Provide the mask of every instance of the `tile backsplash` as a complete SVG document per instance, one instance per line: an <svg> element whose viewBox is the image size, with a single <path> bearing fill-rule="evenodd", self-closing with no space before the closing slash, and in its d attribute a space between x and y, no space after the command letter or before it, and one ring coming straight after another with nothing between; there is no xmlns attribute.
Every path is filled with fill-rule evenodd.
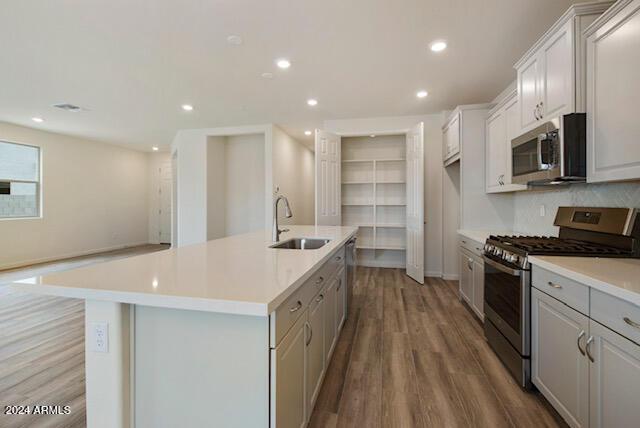
<svg viewBox="0 0 640 428"><path fill-rule="evenodd" d="M629 207L640 208L640 182L629 182L627 183L586 184L575 184L564 187L554 187L515 193L515 213L514 230L519 233L528 234L557 236L559 228L552 226L558 206L588 206ZM545 215L541 216L541 206L544 206Z"/></svg>

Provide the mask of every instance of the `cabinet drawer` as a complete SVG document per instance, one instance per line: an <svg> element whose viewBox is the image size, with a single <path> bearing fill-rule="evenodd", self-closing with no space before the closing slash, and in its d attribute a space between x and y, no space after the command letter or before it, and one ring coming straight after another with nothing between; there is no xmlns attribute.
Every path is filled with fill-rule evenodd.
<svg viewBox="0 0 640 428"><path fill-rule="evenodd" d="M484 243L480 243L478 242L463 236L461 236L459 240L460 242L460 246L468 251L473 255L480 257L482 257Z"/></svg>
<svg viewBox="0 0 640 428"><path fill-rule="evenodd" d="M639 344L640 344L640 307L618 298L601 292L591 288L590 313L590 317L621 335Z"/></svg>
<svg viewBox="0 0 640 428"><path fill-rule="evenodd" d="M532 270L532 285L538 289L552 296L582 313L588 315L589 313L589 287L567 278L538 267L533 265Z"/></svg>
<svg viewBox="0 0 640 428"><path fill-rule="evenodd" d="M270 342L272 347L276 346L294 324L298 318L306 309L314 297L325 285L329 283L334 274L345 265L345 251L343 246L326 262L301 286L281 305L271 314L270 325Z"/></svg>

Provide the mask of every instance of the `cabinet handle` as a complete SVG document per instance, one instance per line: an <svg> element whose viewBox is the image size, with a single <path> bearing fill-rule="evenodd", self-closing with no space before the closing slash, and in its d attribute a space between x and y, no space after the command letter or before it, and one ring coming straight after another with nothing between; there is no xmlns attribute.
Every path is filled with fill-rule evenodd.
<svg viewBox="0 0 640 428"><path fill-rule="evenodd" d="M536 106L534 110L534 116L536 120L539 120L538 113L539 104L536 104Z"/></svg>
<svg viewBox="0 0 640 428"><path fill-rule="evenodd" d="M594 359L590 351L590 346L593 341L594 341L594 337L592 336L590 336L586 343L585 349L588 357L591 362L594 362Z"/></svg>
<svg viewBox="0 0 640 428"><path fill-rule="evenodd" d="M309 338L306 343L305 346L309 346L309 345L311 342L313 335L313 331L311 325L307 322L304 324L308 327L309 331Z"/></svg>
<svg viewBox="0 0 640 428"><path fill-rule="evenodd" d="M324 295L322 294L321 293L318 297L317 299L316 297L316 302L320 302L324 299Z"/></svg>
<svg viewBox="0 0 640 428"><path fill-rule="evenodd" d="M342 283L342 279L340 279L338 285L336 289L336 291L339 291L341 289Z"/></svg>
<svg viewBox="0 0 640 428"><path fill-rule="evenodd" d="M638 323L625 316L623 319L624 320L626 324L637 329L640 329L640 323Z"/></svg>
<svg viewBox="0 0 640 428"><path fill-rule="evenodd" d="M342 259L342 258L343 257L339 256L334 260L339 261L343 260Z"/></svg>
<svg viewBox="0 0 640 428"><path fill-rule="evenodd" d="M580 352L584 357L585 355L585 350L582 349L580 345L580 342L581 340L585 335L586 334L584 330L582 330L578 336L577 341L577 345Z"/></svg>
<svg viewBox="0 0 640 428"><path fill-rule="evenodd" d="M324 277L320 276L316 281L315 284L318 285L322 283L324 281Z"/></svg>
<svg viewBox="0 0 640 428"><path fill-rule="evenodd" d="M539 118L542 119L543 119L544 115L543 110L543 102L541 101L539 105Z"/></svg>
<svg viewBox="0 0 640 428"><path fill-rule="evenodd" d="M467 264L467 265L469 269L469 270L473 270L473 259L469 258Z"/></svg>
<svg viewBox="0 0 640 428"><path fill-rule="evenodd" d="M294 313L298 311L302 306L302 302L298 300L296 306L289 309L290 313Z"/></svg>
<svg viewBox="0 0 640 428"><path fill-rule="evenodd" d="M553 283L554 282L549 281L548 284L550 286L556 289L562 289L563 287L561 285Z"/></svg>
<svg viewBox="0 0 640 428"><path fill-rule="evenodd" d="M465 244L468 242L464 240L460 241L464 244Z"/></svg>

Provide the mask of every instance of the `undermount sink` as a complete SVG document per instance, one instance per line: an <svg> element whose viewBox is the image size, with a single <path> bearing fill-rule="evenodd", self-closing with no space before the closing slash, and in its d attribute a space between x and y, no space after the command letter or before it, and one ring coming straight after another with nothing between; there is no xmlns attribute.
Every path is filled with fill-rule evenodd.
<svg viewBox="0 0 640 428"><path fill-rule="evenodd" d="M318 249L322 247L331 241L329 239L307 238L292 238L275 244L269 247L271 248L278 249L284 249L307 250Z"/></svg>

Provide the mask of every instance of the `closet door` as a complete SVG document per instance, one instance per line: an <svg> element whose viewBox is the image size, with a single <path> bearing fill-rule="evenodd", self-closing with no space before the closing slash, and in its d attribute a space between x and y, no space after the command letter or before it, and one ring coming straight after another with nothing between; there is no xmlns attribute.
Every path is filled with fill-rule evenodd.
<svg viewBox="0 0 640 428"><path fill-rule="evenodd" d="M406 136L406 172L407 176L406 183L406 224L407 230L406 267L407 275L421 284L424 284L424 153L424 126L422 122L411 129Z"/></svg>
<svg viewBox="0 0 640 428"><path fill-rule="evenodd" d="M315 191L316 225L331 225L336 226L341 225L341 141L340 136L320 130L315 130Z"/></svg>

